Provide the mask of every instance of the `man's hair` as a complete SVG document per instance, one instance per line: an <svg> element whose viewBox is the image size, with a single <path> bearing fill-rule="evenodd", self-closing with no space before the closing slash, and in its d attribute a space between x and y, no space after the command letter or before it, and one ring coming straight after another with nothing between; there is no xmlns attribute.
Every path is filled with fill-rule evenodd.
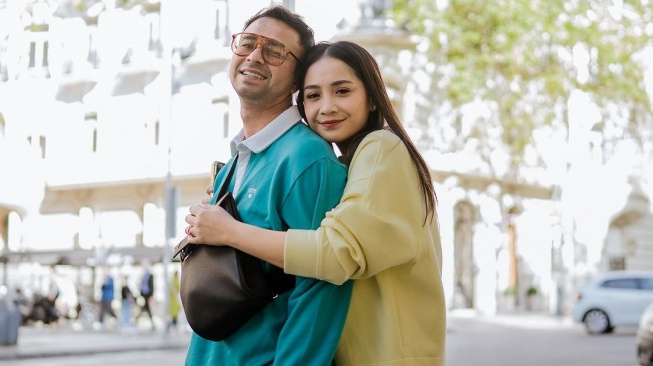
<svg viewBox="0 0 653 366"><path fill-rule="evenodd" d="M261 10L256 14L247 20L244 25L243 31L256 20L266 17L274 19L284 23L294 30L299 34L301 50L301 54L297 56L302 58L310 48L314 46L315 42L313 29L306 24L303 17L290 11L280 4L274 4L269 7Z"/></svg>

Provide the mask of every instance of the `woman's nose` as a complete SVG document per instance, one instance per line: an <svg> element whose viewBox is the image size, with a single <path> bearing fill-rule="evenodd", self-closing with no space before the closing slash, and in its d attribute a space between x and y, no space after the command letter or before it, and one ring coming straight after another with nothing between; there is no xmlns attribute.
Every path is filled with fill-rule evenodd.
<svg viewBox="0 0 653 366"><path fill-rule="evenodd" d="M326 114L330 114L338 111L338 109L337 104L332 101L331 98L323 98L321 108L321 113Z"/></svg>

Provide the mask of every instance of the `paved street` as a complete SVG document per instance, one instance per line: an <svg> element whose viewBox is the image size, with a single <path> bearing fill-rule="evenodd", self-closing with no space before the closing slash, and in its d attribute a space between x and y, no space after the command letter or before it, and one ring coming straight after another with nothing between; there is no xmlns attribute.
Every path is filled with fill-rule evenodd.
<svg viewBox="0 0 653 366"><path fill-rule="evenodd" d="M536 315L481 317L460 313L450 317L447 336L447 366L465 366L474 365L497 366L591 366L636 366L635 351L635 329L619 329L613 334L597 336L586 335L581 325L574 324L567 318L557 318L546 315Z"/></svg>
<svg viewBox="0 0 653 366"><path fill-rule="evenodd" d="M451 312L447 334L447 366L468 366L472 365L493 366L636 366L635 353L635 329L618 329L614 334L599 336L587 336L581 326L573 323L567 318L558 318L542 314L502 315L491 317L479 316L472 312ZM123 337L114 332L76 333L64 330L56 332L30 330L20 333L26 337L22 340L25 352L33 345L39 348L69 349L55 357L24 357L16 359L0 359L0 365L25 366L87 366L140 366L144 364L162 366L176 366L183 365L187 335L164 342L161 335L148 332ZM33 349L28 352L36 354L44 349ZM5 347L0 347L0 353L10 351Z"/></svg>

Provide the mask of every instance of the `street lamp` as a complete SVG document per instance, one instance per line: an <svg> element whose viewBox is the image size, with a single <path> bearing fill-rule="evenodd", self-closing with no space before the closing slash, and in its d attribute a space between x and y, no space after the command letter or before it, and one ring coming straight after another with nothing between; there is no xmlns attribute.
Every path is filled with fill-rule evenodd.
<svg viewBox="0 0 653 366"><path fill-rule="evenodd" d="M164 82L162 84L164 89L160 95L159 124L167 127L167 171L166 175L164 196L165 200L165 233L162 259L165 295L164 298L164 305L165 313L163 317L165 324L169 312L170 302L169 297L170 285L168 279L168 267L171 262L171 249L173 245L172 241L176 234L176 210L177 206L176 189L173 185L171 171L171 140L172 136L171 103L173 87L173 62L174 52L171 46L170 37L173 31L174 15L174 7L170 4L175 0L162 0L160 8L160 37L162 57L163 61L162 66L161 76ZM168 328L165 327L164 337L168 336Z"/></svg>

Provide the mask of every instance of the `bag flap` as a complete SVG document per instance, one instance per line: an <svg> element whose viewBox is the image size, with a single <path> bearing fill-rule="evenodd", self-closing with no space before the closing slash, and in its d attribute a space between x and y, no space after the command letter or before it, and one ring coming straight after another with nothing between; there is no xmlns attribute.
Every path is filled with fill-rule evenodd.
<svg viewBox="0 0 653 366"><path fill-rule="evenodd" d="M183 250L187 246L191 243L188 242L187 236L186 236L176 245L173 251L172 259L176 258Z"/></svg>
<svg viewBox="0 0 653 366"><path fill-rule="evenodd" d="M236 204L231 192L227 192L215 203L224 209L237 220L241 221L240 215L239 215ZM172 259L176 258L189 244L187 235L175 246L173 252Z"/></svg>

